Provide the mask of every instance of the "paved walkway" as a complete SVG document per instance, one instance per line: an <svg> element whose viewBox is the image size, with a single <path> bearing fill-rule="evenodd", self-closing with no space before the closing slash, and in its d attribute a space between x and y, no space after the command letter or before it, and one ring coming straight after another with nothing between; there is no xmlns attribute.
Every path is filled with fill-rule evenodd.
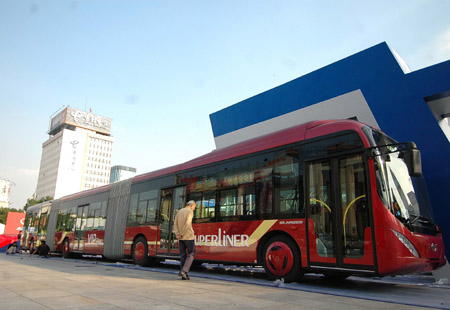
<svg viewBox="0 0 450 310"><path fill-rule="evenodd" d="M278 310L301 309L366 310L400 310L431 309L381 302L291 290L274 287L267 287L251 284L231 282L192 276L190 281L182 281L175 273L165 273L112 267L107 265L98 265L77 260L46 259L35 257L31 258L27 255L7 255L0 253L0 310L23 309L29 310L48 309L176 309L270 309Z"/></svg>

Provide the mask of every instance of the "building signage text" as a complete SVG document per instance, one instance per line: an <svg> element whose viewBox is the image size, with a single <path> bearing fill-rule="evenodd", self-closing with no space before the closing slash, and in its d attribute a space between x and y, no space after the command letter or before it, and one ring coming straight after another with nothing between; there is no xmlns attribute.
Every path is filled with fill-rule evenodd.
<svg viewBox="0 0 450 310"><path fill-rule="evenodd" d="M110 121L104 118L93 114L77 110L72 110L70 114L72 117L75 123L104 129L109 130L110 128Z"/></svg>

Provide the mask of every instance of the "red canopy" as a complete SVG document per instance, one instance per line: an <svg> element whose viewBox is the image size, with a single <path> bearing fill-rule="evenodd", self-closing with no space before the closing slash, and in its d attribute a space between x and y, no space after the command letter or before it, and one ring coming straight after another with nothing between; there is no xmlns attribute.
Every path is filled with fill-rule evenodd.
<svg viewBox="0 0 450 310"><path fill-rule="evenodd" d="M12 237L4 235L0 235L0 248L1 248L15 241L17 241L17 237Z"/></svg>

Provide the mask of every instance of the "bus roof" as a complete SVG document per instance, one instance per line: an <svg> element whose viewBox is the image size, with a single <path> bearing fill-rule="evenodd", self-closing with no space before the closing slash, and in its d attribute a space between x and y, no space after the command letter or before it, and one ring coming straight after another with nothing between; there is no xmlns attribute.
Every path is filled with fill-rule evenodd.
<svg viewBox="0 0 450 310"><path fill-rule="evenodd" d="M31 212L36 209L40 209L46 206L51 204L54 200L50 200L48 201L42 202L38 204L33 205L28 207L26 211L27 213L30 212Z"/></svg>

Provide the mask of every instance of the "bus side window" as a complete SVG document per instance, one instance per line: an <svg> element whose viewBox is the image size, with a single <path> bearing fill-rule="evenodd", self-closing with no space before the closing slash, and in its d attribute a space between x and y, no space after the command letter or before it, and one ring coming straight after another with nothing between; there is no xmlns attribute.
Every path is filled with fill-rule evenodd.
<svg viewBox="0 0 450 310"><path fill-rule="evenodd" d="M128 209L127 225L132 226L136 226L145 225L149 224L152 225L156 224L157 217L157 213L158 189L148 190L147 186L143 191L132 194L130 198L129 211Z"/></svg>
<svg viewBox="0 0 450 310"><path fill-rule="evenodd" d="M102 202L95 202L97 203L92 203L89 207L88 215L87 224L86 230L97 230L99 225L99 219L102 206Z"/></svg>
<svg viewBox="0 0 450 310"><path fill-rule="evenodd" d="M192 200L196 201L197 205L196 209L194 212L194 223L205 223L215 221L215 205L216 207L215 200L215 191L208 191L206 192L199 192L191 193L188 197L187 201Z"/></svg>
<svg viewBox="0 0 450 310"><path fill-rule="evenodd" d="M139 194L139 204L145 210L142 210L142 215L143 217L140 223L141 224L156 224L157 214L156 216L157 210L157 206L158 190L154 190L146 191Z"/></svg>
<svg viewBox="0 0 450 310"><path fill-rule="evenodd" d="M39 234L43 234L45 235L47 231L47 227L48 213L47 211L43 212L42 212L39 218L39 228L38 232Z"/></svg>
<svg viewBox="0 0 450 310"><path fill-rule="evenodd" d="M239 215L241 215L241 207L238 203L237 189L231 189L225 190L220 191L219 209L220 221L235 221L239 219Z"/></svg>
<svg viewBox="0 0 450 310"><path fill-rule="evenodd" d="M238 208L240 212L240 220L252 220L256 218L256 204L255 185L250 186L240 187L238 190Z"/></svg>
<svg viewBox="0 0 450 310"><path fill-rule="evenodd" d="M105 200L106 201L102 201L101 209L100 211L98 224L98 228L99 230L103 230L105 229L106 217L107 201Z"/></svg>
<svg viewBox="0 0 450 310"><path fill-rule="evenodd" d="M194 212L193 222L196 223L200 223L209 222L207 221L209 220L204 218L204 207L202 203L202 192L195 192L189 194L186 201L194 200L197 204L196 208Z"/></svg>
<svg viewBox="0 0 450 310"><path fill-rule="evenodd" d="M215 191L211 191L203 193L202 205L204 209L203 210L202 218L207 219L208 223L210 221L214 221L215 219L215 207L216 205L215 200L216 202L215 195Z"/></svg>
<svg viewBox="0 0 450 310"><path fill-rule="evenodd" d="M283 150L276 153L274 162L275 162L273 174L274 186L273 190L275 207L275 215L279 218L299 217L303 210L303 200L300 193L299 161L299 151L296 147Z"/></svg>
<svg viewBox="0 0 450 310"><path fill-rule="evenodd" d="M88 212L87 217L85 230L90 230L94 229L94 219L95 211L96 207L95 204L91 204L88 209Z"/></svg>
<svg viewBox="0 0 450 310"><path fill-rule="evenodd" d="M157 199L153 199L148 201L147 212L146 223L154 223L156 222L157 204Z"/></svg>
<svg viewBox="0 0 450 310"><path fill-rule="evenodd" d="M128 213L127 225L135 225L137 221L136 222L136 218L138 203L138 194L134 194L132 195L131 195L129 208Z"/></svg>
<svg viewBox="0 0 450 310"><path fill-rule="evenodd" d="M77 209L72 207L72 208L68 211L67 218L68 223L66 227L66 231L74 231L75 229L75 223L77 216Z"/></svg>
<svg viewBox="0 0 450 310"><path fill-rule="evenodd" d="M66 214L65 210L59 210L57 218L57 221L56 230L54 231L59 232L64 231L65 227L65 218Z"/></svg>
<svg viewBox="0 0 450 310"><path fill-rule="evenodd" d="M32 227L33 227L35 232L38 233L40 232L38 232L39 224L39 210L37 210L33 212L33 214Z"/></svg>
<svg viewBox="0 0 450 310"><path fill-rule="evenodd" d="M139 201L137 205L136 219L136 223L140 225L145 224L146 214L148 202L147 200L142 200L144 201Z"/></svg>

